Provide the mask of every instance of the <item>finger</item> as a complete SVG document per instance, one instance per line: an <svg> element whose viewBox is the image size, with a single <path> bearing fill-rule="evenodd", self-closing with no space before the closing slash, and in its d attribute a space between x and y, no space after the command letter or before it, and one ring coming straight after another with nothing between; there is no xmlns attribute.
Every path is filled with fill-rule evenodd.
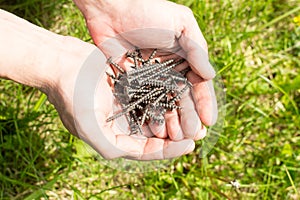
<svg viewBox="0 0 300 200"><path fill-rule="evenodd" d="M175 141L182 140L184 138L182 130L180 126L180 120L178 116L178 114L176 110L172 110L174 111L167 111L165 115L165 118L167 130L168 135L170 139Z"/></svg>
<svg viewBox="0 0 300 200"><path fill-rule="evenodd" d="M121 71L122 74L124 70L128 71L132 70L131 66L133 66L133 61L127 58L125 55L128 50L133 50L134 48L130 44L123 41L117 36L113 38L110 38L99 44L98 46L104 53L108 59L107 62L110 66L115 68L115 71ZM123 70L117 70L119 65Z"/></svg>
<svg viewBox="0 0 300 200"><path fill-rule="evenodd" d="M195 143L191 140L187 139L179 141L175 142L177 141L166 140L155 138L149 138L147 144L145 145L143 154L140 159L143 160L153 160L168 159L178 157L189 153L193 151L195 147Z"/></svg>
<svg viewBox="0 0 300 200"><path fill-rule="evenodd" d="M84 129L87 134L83 134L87 137L80 137L91 146L98 152L106 159L112 159L116 158L125 157L138 160L140 159L144 151L144 147L146 146L148 138L142 135L125 135L122 131L118 130L113 130L109 125L104 123L100 125L100 127L96 129Z"/></svg>
<svg viewBox="0 0 300 200"><path fill-rule="evenodd" d="M164 28L141 28L137 29L133 29L127 32L123 32L121 35L124 39L131 42L133 46L137 46L141 49L153 49L155 48L160 49L161 52L177 52L180 48L176 39L175 41L174 35L174 31L169 30Z"/></svg>
<svg viewBox="0 0 300 200"><path fill-rule="evenodd" d="M187 139L182 140L178 141L172 141L168 139L152 138L148 138L144 136L134 136L120 135L113 133L111 129L105 127L101 130L105 132L105 136L110 138L104 139L100 137L94 138L92 143L88 142L96 151L100 152L103 157L107 159L112 159L122 157L130 159L139 160L157 160L173 158L181 156L189 153L193 151L195 147L193 140Z"/></svg>
<svg viewBox="0 0 300 200"><path fill-rule="evenodd" d="M116 34L114 30L107 26L103 21L98 21L99 24L95 24L95 20L92 21L88 23L89 30L94 42L99 48L105 54L106 58L111 58L111 61L117 64L122 62L121 67L126 71L130 70L130 65L131 67L132 62L130 63L128 59L124 56L126 52L130 49L134 49L134 47L128 42L123 39L120 35ZM98 28L103 26L107 28L103 30ZM115 69L114 71L115 73L119 70ZM114 66L112 63L110 66Z"/></svg>
<svg viewBox="0 0 300 200"><path fill-rule="evenodd" d="M200 117L200 119L204 124L209 126L215 124L217 120L218 114L217 103L214 89L212 81L205 81L193 72L189 72L187 75L188 80L193 84L192 95L195 103L196 109Z"/></svg>
<svg viewBox="0 0 300 200"><path fill-rule="evenodd" d="M106 57L119 58L126 53L128 49L132 49L134 48L132 44L122 38L120 34L116 33L111 27L107 25L105 20L92 20L87 22L90 33L94 42L102 51L106 56ZM105 29L102 28L105 27Z"/></svg>
<svg viewBox="0 0 300 200"><path fill-rule="evenodd" d="M200 76L205 79L212 79L215 75L215 71L211 65L209 59L207 49L207 44L205 39L203 35L191 10L185 7L182 7L181 12L183 12L181 16L181 20L180 21L182 29L182 33L179 39L179 43L183 49L187 52L187 59L190 64L191 68Z"/></svg>
<svg viewBox="0 0 300 200"><path fill-rule="evenodd" d="M148 125L144 126L146 125L142 126L142 131L144 132L142 132L145 137L150 138L155 136L150 127Z"/></svg>
<svg viewBox="0 0 300 200"><path fill-rule="evenodd" d="M159 138L167 138L168 134L167 133L166 124L165 122L161 124L157 123L153 122L155 123L150 122L149 125L149 127L154 135Z"/></svg>
<svg viewBox="0 0 300 200"><path fill-rule="evenodd" d="M105 40L97 45L104 53L107 57L118 58L122 57L128 50L129 49L133 49L133 46L129 43L125 41L118 35L116 35L116 36L108 38L105 38Z"/></svg>
<svg viewBox="0 0 300 200"><path fill-rule="evenodd" d="M112 159L122 157L138 160L142 160L163 159L177 157L186 154L190 152L194 149L194 142L191 140L183 140L176 142L163 139L155 138L148 138L142 135L133 135L129 136L122 133L122 130L116 130L114 131L111 127L112 124L106 122L107 116L102 114L97 116L97 121L100 122L99 127L84 114L82 120L84 120L81 127L79 127L81 131L81 138L89 144L106 159Z"/></svg>
<svg viewBox="0 0 300 200"><path fill-rule="evenodd" d="M207 128L202 124L200 129L197 133L194 138L194 142L195 141L202 139L206 136L207 132Z"/></svg>
<svg viewBox="0 0 300 200"><path fill-rule="evenodd" d="M198 114L196 110L194 102L191 95L189 91L187 92L189 93L185 93L179 103L182 108L180 112L180 117L181 125L184 135L185 139L186 138L197 140L204 138L206 134L206 129L204 128L203 127Z"/></svg>

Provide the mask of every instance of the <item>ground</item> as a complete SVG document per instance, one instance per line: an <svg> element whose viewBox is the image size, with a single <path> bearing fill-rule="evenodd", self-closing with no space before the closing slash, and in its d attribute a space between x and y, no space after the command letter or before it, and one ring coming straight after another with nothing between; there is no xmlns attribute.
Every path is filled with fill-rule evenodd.
<svg viewBox="0 0 300 200"><path fill-rule="evenodd" d="M62 125L55 110L49 103L44 95L35 89L16 84L7 80L0 80L0 199L173 199L300 199L300 118L299 114L300 96L300 9L298 1L286 0L250 1L226 0L222 1L204 0L175 0L191 8L208 43L210 58L218 73L216 80L221 116L216 126L210 128L210 132L219 134L219 138L212 150L203 158L199 157L202 141L198 142L195 152L175 160L165 169L144 173L127 173L106 166L92 155L86 152L83 143L69 134ZM74 36L88 42L92 42L80 13L71 0L52 1L40 0L0 0L0 8L10 11L38 25L60 34Z"/></svg>

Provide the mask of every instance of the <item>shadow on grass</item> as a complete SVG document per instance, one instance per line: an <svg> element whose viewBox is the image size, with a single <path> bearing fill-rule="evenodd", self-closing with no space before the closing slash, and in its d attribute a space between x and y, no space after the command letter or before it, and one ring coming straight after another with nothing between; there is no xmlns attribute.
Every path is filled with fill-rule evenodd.
<svg viewBox="0 0 300 200"><path fill-rule="evenodd" d="M57 114L52 106L42 104L37 110L35 109L42 94L34 89L15 84L9 81L0 81L0 149L0 199L22 199L36 191L41 191L38 197L46 196L44 192L55 184L56 180L72 161L72 146L68 143L70 135L59 126Z"/></svg>
<svg viewBox="0 0 300 200"><path fill-rule="evenodd" d="M55 110L52 106L44 102L36 109L39 102L42 98L41 93L34 89L4 80L0 80L0 178L0 199L24 199L26 196L35 199L42 197L48 198L44 191L51 189L58 178L68 167L73 160L72 153L71 137L62 126ZM59 8L66 3L70 4L70 0L55 1L41 0L0 0L0 9L3 9L44 28L49 29L55 22L57 16L61 17Z"/></svg>

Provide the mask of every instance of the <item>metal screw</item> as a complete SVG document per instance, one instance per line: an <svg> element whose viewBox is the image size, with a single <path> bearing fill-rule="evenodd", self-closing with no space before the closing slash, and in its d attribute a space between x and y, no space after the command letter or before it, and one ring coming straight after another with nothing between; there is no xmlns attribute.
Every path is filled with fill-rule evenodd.
<svg viewBox="0 0 300 200"><path fill-rule="evenodd" d="M145 61L146 66L148 63L149 65L152 59L153 59L157 52L157 49L154 49L153 51L147 60L148 61Z"/></svg>
<svg viewBox="0 0 300 200"><path fill-rule="evenodd" d="M180 61L177 62L171 65L166 67L166 68L161 69L155 73L145 78L139 80L137 81L141 84L144 82L157 76L160 74L166 73L166 72L170 71L170 70L183 62L185 61L178 62Z"/></svg>
<svg viewBox="0 0 300 200"><path fill-rule="evenodd" d="M192 70L191 67L188 67L178 72L184 76L190 71Z"/></svg>
<svg viewBox="0 0 300 200"><path fill-rule="evenodd" d="M112 57L110 57L107 59L107 63L112 65L118 69L122 74L125 72L118 64L112 61Z"/></svg>
<svg viewBox="0 0 300 200"><path fill-rule="evenodd" d="M151 61L153 59L157 52L157 49L154 49L152 53L149 57L148 60Z"/></svg>
<svg viewBox="0 0 300 200"><path fill-rule="evenodd" d="M162 81L154 79L155 80L150 80L143 82L143 85L147 85L159 87L164 87L169 90L173 90L177 88L177 86L175 85L170 84L170 82L168 80L164 81Z"/></svg>
<svg viewBox="0 0 300 200"><path fill-rule="evenodd" d="M107 75L115 81L116 81L116 77L112 74L111 74L108 72L106 72Z"/></svg>
<svg viewBox="0 0 300 200"><path fill-rule="evenodd" d="M133 109L131 112L133 120L133 122L132 121L131 124L131 131L133 130L134 133L138 133L136 134L142 135L142 131L141 126L138 121L138 119L136 115L136 113ZM132 123L135 122L136 122L138 123Z"/></svg>
<svg viewBox="0 0 300 200"><path fill-rule="evenodd" d="M149 73L154 72L154 71L162 68L175 61L173 59L169 59L171 60L168 60L162 63L156 63L151 65L145 66L141 66L143 67L135 70L129 71L127 73L128 77L130 77L137 74L140 76L138 77L134 76L135 79L139 79L137 78L147 75ZM141 74L139 73L144 72ZM151 72L148 72L149 71Z"/></svg>
<svg viewBox="0 0 300 200"><path fill-rule="evenodd" d="M123 111L114 115L110 117L106 120L108 122L113 120L133 110L134 108L135 110L136 105L137 105L145 100L146 100L152 97L153 96L154 96L161 93L162 92L161 89L156 88L156 89L153 90L143 97L137 100L137 101L130 104L124 108L123 107Z"/></svg>
<svg viewBox="0 0 300 200"><path fill-rule="evenodd" d="M183 89L178 92L177 95L170 100L170 103L174 103L179 100L181 99L181 97L186 90L191 87L191 84L188 82Z"/></svg>
<svg viewBox="0 0 300 200"><path fill-rule="evenodd" d="M117 64L113 62L110 57L107 62L111 64L121 72L116 79L115 75L108 74L108 76L115 80L114 94L117 99L122 105L122 110L107 119L107 121L113 120L123 115L125 115L129 125L132 134L142 134L142 130L141 126L146 122L150 122L162 124L164 123L164 115L167 110L181 109L181 107L176 105L176 102L180 99L183 94L191 85L182 74L185 71L178 72L172 69L185 61L182 59L175 62L173 59L167 60L161 63L156 60L152 61L156 54L157 49L154 49L147 60L144 60L138 47L134 52L127 52L126 56L133 59L134 63L133 70L126 72ZM186 85L180 90L178 85L182 82Z"/></svg>

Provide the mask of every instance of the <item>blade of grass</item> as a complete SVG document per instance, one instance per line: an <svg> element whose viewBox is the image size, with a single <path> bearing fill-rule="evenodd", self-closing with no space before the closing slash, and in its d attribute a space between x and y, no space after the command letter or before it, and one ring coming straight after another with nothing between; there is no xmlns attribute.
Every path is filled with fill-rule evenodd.
<svg viewBox="0 0 300 200"><path fill-rule="evenodd" d="M267 200L269 196L268 195L271 181L271 177L270 174L272 174L273 168L273 166L270 167L267 177L268 175L267 184L266 183L267 187L265 189L264 195L265 193L264 199Z"/></svg>
<svg viewBox="0 0 300 200"><path fill-rule="evenodd" d="M34 188L36 187L30 184L26 183L25 183L21 181L16 180L3 175L4 174L0 173L0 180L3 181L9 182L9 183L22 186L25 187L23 186L30 188Z"/></svg>
<svg viewBox="0 0 300 200"><path fill-rule="evenodd" d="M276 23L293 14L299 11L300 10L300 6L299 6L295 8L287 12L286 12L282 15L281 15L267 23L268 24L265 24L259 28L258 29L258 30L262 30L261 31L267 27L268 27L275 24Z"/></svg>
<svg viewBox="0 0 300 200"><path fill-rule="evenodd" d="M288 177L293 189L294 189L296 195L299 196L299 194L296 188L293 180L286 166L287 165L283 165L284 168Z"/></svg>
<svg viewBox="0 0 300 200"><path fill-rule="evenodd" d="M71 185L71 189L73 190L73 199L76 200L84 200L85 199L81 193L78 189L72 186Z"/></svg>
<svg viewBox="0 0 300 200"><path fill-rule="evenodd" d="M57 181L59 177L60 176L56 176L53 180L50 181L46 184L40 189L34 192L28 196L23 200L41 199L40 198L45 195L45 190L50 190L52 187Z"/></svg>
<svg viewBox="0 0 300 200"><path fill-rule="evenodd" d="M47 99L47 96L44 94L42 94L39 99L35 105L33 109L33 111L38 111L44 104Z"/></svg>
<svg viewBox="0 0 300 200"><path fill-rule="evenodd" d="M218 69L217 75L221 74L222 73L228 69L234 66L234 64L238 61L242 59L237 59L233 61L228 64L220 69L219 71Z"/></svg>
<svg viewBox="0 0 300 200"><path fill-rule="evenodd" d="M278 90L283 94L286 96L286 97L290 102L294 108L295 111L298 116L299 116L299 111L297 105L293 99L278 85L277 84L266 77L262 75L259 75L260 79L261 78L268 83L273 87Z"/></svg>

